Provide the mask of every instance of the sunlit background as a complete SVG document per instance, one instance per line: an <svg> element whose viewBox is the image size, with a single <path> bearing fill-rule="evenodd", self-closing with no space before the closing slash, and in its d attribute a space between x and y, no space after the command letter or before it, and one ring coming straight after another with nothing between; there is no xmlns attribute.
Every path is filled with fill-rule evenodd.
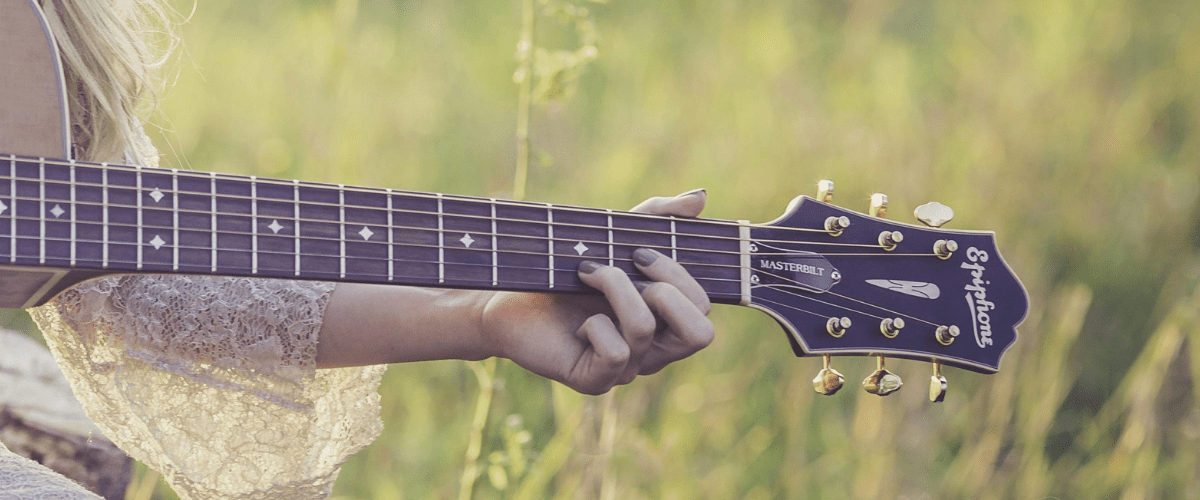
<svg viewBox="0 0 1200 500"><path fill-rule="evenodd" d="M951 391L942 405L927 402L928 364L910 361L888 363L909 384L887 399L864 394L857 382L875 367L869 358L838 358L848 386L832 398L811 390L820 359L796 358L775 322L746 308L719 307L712 314L719 333L711 348L600 399L575 396L510 364L439 362L392 366L381 389L385 430L379 441L347 462L334 493L338 499L511 498L707 499L882 498L1200 498L1200 41L1200 3L1193 1L846 2L842 1L531 1L537 20L528 51L521 50L523 0L431 1L180 1L183 47L149 131L171 167L496 197L625 209L650 196L708 188L710 217L767 222L798 194L813 195L819 178L836 181L835 203L863 212L873 191L887 193L892 217L910 223L913 207L935 199L956 209L951 228L994 230L1006 260L1030 290L1031 312L996 376L946 369ZM154 472L138 469L128 498L175 498ZM528 110L528 178L518 174L519 117ZM526 53L534 58L529 72L519 69Z"/></svg>

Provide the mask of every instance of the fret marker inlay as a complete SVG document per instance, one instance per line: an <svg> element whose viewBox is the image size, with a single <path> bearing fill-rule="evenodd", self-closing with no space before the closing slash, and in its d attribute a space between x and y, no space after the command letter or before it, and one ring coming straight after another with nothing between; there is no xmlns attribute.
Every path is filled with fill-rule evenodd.
<svg viewBox="0 0 1200 500"><path fill-rule="evenodd" d="M588 249L588 247L581 242L578 242L576 246L573 247L578 253L581 257Z"/></svg>
<svg viewBox="0 0 1200 500"><path fill-rule="evenodd" d="M7 204L6 206L1 200L0 203L0 214L3 214L8 208Z"/></svg>
<svg viewBox="0 0 1200 500"><path fill-rule="evenodd" d="M372 235L374 234L368 227L364 226L363 228L358 234L364 238L364 240L369 240Z"/></svg>
<svg viewBox="0 0 1200 500"><path fill-rule="evenodd" d="M157 250L161 248L166 242L157 235L148 243L151 245Z"/></svg>
<svg viewBox="0 0 1200 500"><path fill-rule="evenodd" d="M281 230L285 227L281 225L280 225L277 220L273 220L271 224L267 226L267 227L273 231L273 233L278 234L280 230Z"/></svg>
<svg viewBox="0 0 1200 500"><path fill-rule="evenodd" d="M159 189L155 188L149 195L156 203L161 201L164 195Z"/></svg>
<svg viewBox="0 0 1200 500"><path fill-rule="evenodd" d="M471 238L469 234L464 234L463 239L462 237L459 241L463 243L465 247L469 248L471 245L475 240Z"/></svg>
<svg viewBox="0 0 1200 500"><path fill-rule="evenodd" d="M66 211L57 203L49 212L56 218L60 218Z"/></svg>

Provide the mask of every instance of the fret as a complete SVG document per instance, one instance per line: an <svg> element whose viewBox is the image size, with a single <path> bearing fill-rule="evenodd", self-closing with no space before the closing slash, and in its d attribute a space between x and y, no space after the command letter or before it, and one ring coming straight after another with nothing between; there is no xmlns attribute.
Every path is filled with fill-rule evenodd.
<svg viewBox="0 0 1200 500"><path fill-rule="evenodd" d="M253 266L252 250L253 246L253 227L255 223L251 215L253 210L250 198L251 186L243 179L218 174L215 179L215 190L216 248L218 273L222 271L242 275L252 274Z"/></svg>
<svg viewBox="0 0 1200 500"><path fill-rule="evenodd" d="M109 200L109 179L107 164L101 164L102 180L102 206L103 216L102 225L103 229L102 242L103 251L102 262L102 267L106 269L109 265L109 254L110 250L109 246L109 209L110 205Z"/></svg>
<svg viewBox="0 0 1200 500"><path fill-rule="evenodd" d="M78 223L77 218L77 192L76 165L74 160L70 160L70 242L70 266L74 268L77 264L78 243L77 230Z"/></svg>
<svg viewBox="0 0 1200 500"><path fill-rule="evenodd" d="M216 273L218 265L218 241L217 232L218 222L217 218L218 210L217 196L216 173L210 173L211 215L211 272Z"/></svg>
<svg viewBox="0 0 1200 500"><path fill-rule="evenodd" d="M442 193L437 193L438 236L438 284L445 283L445 257L443 209Z"/></svg>
<svg viewBox="0 0 1200 500"><path fill-rule="evenodd" d="M298 180L293 180L293 204L295 224L293 229L294 237L294 276L300 276L301 272L301 257L300 217L300 184Z"/></svg>
<svg viewBox="0 0 1200 500"><path fill-rule="evenodd" d="M671 259L678 261L677 238L675 218L674 216L670 216L670 227L671 241L670 245L671 251Z"/></svg>
<svg viewBox="0 0 1200 500"><path fill-rule="evenodd" d="M251 210L251 274L258 274L258 227L259 223L258 212L258 194L257 189L256 176L250 176L249 179L251 195L250 194Z"/></svg>
<svg viewBox="0 0 1200 500"><path fill-rule="evenodd" d="M299 207L298 183L283 184L259 181L255 185L253 232L256 239L254 253L256 267L253 274L276 277L296 276L299 271L299 239L296 231Z"/></svg>
<svg viewBox="0 0 1200 500"><path fill-rule="evenodd" d="M496 222L496 206L497 200L494 198L490 198L491 230L493 242L495 242L498 237ZM497 245L493 244L492 247L492 286L498 286L498 256Z"/></svg>
<svg viewBox="0 0 1200 500"><path fill-rule="evenodd" d="M39 158L39 198L41 201L41 205L39 225L39 264L45 264L46 258L46 218L47 210L46 205L47 203L45 190L46 186L45 167L45 158Z"/></svg>
<svg viewBox="0 0 1200 500"><path fill-rule="evenodd" d="M106 174L101 170L85 164L73 164L71 174L74 184L71 189L73 218L71 238L76 263L106 263L105 241L107 232L104 179Z"/></svg>
<svg viewBox="0 0 1200 500"><path fill-rule="evenodd" d="M548 250L548 288L554 288L555 268L554 259L555 257L553 223L553 214L552 207L547 203L547 238L549 247Z"/></svg>
<svg viewBox="0 0 1200 500"><path fill-rule="evenodd" d="M9 211L11 217L10 222L10 262L15 263L18 251L17 248L17 231L18 209L17 170L15 157L10 157L10 193L12 197L12 202Z"/></svg>
<svg viewBox="0 0 1200 500"><path fill-rule="evenodd" d="M142 242L144 241L143 226L143 210L141 193L143 188L141 175L135 175L136 179L138 196L136 197L137 209L137 260L137 269L143 269L143 249ZM140 165L136 166L139 174L142 168Z"/></svg>
<svg viewBox="0 0 1200 500"><path fill-rule="evenodd" d="M608 253L609 257L609 266L615 266L614 251L613 226L612 214L614 212L610 209L606 209Z"/></svg>
<svg viewBox="0 0 1200 500"><path fill-rule="evenodd" d="M339 211L339 220L340 240L339 244L340 260L340 278L345 278L346 274L346 243L345 210L344 185L338 184Z"/></svg>
<svg viewBox="0 0 1200 500"><path fill-rule="evenodd" d="M172 241L174 242L172 256L172 269L178 272L180 265L180 243L179 200L179 193L178 170L172 168L172 226L173 232Z"/></svg>
<svg viewBox="0 0 1200 500"><path fill-rule="evenodd" d="M495 205L496 216L495 223L498 236L495 243L498 251L498 281L501 285L526 284L523 289L545 289L548 284L546 265L546 252L549 229L546 218L547 212L545 206L526 203L504 203Z"/></svg>
<svg viewBox="0 0 1200 500"><path fill-rule="evenodd" d="M387 240L388 246L387 251L388 281L394 281L395 276L394 261L394 229L393 196L393 192L390 188L386 189L387 211Z"/></svg>

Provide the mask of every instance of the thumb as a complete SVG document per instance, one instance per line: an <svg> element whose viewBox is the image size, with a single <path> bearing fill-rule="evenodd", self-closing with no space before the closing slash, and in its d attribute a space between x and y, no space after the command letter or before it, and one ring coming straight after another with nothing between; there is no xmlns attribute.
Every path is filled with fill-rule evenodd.
<svg viewBox="0 0 1200 500"><path fill-rule="evenodd" d="M707 194L706 189L697 189L672 197L656 197L646 200L634 207L631 211L661 215L671 215L685 217L697 217L701 212L706 204Z"/></svg>

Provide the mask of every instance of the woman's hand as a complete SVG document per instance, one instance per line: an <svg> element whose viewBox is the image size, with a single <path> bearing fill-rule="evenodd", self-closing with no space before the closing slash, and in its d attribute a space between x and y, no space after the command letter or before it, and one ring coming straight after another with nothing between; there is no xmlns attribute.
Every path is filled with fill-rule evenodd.
<svg viewBox="0 0 1200 500"><path fill-rule="evenodd" d="M707 316L711 306L707 294L681 265L654 250L640 249L633 253L634 265L652 281L635 282L621 269L586 260L580 267L579 276L583 282L603 292L604 297L589 297L503 292L495 293L485 305L481 318L482 339L499 356L508 358L530 371L558 381L582 393L602 394L616 385L629 383L638 375L655 373L670 363L689 356L711 343L715 332ZM689 217L698 216L707 198L704 191L698 190L672 198L653 198L635 207L633 211Z"/></svg>
<svg viewBox="0 0 1200 500"><path fill-rule="evenodd" d="M327 306L317 348L317 365L321 368L444 359L482 359L493 356L509 358L521 366L584 393L599 394L642 375L652 373L707 346L713 339L713 326L706 316L711 306L706 293L681 265L652 249L639 249L632 254L636 267L651 280L636 283L620 269L585 260L578 270L581 281L603 292L603 297L443 289L346 283L338 285ZM694 217L704 208L706 193L701 189L671 198L652 198L633 209L652 214Z"/></svg>

